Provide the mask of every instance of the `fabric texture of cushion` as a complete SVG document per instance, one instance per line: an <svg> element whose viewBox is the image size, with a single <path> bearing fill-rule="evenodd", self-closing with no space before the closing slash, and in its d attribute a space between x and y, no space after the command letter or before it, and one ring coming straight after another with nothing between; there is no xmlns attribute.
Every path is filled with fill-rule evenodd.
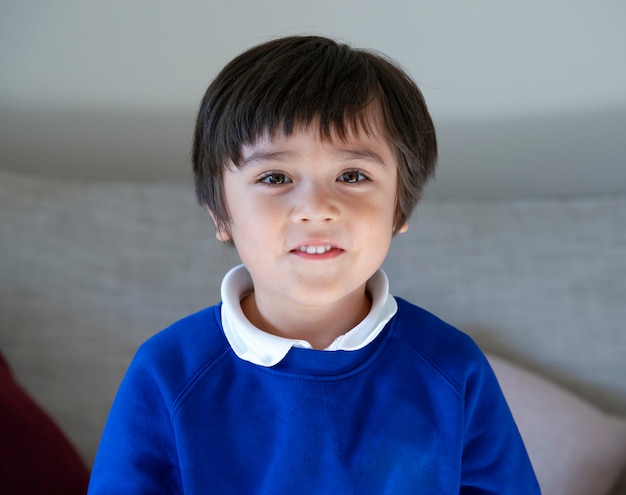
<svg viewBox="0 0 626 495"><path fill-rule="evenodd" d="M626 422L606 414L558 386L497 356L489 355L489 360L497 376L524 440L544 495L603 495L609 493L626 467Z"/></svg>

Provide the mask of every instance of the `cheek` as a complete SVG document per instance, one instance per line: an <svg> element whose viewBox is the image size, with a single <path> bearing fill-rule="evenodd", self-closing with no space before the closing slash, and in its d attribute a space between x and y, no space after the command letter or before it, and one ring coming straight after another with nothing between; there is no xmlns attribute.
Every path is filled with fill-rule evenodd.
<svg viewBox="0 0 626 495"><path fill-rule="evenodd" d="M377 224L376 228L381 228L381 224L385 225L388 224L392 228L396 213L396 206L394 197L391 195L381 194L376 198L371 198L366 202L362 202L355 204L353 211L358 214L360 218L368 219L369 222Z"/></svg>
<svg viewBox="0 0 626 495"><path fill-rule="evenodd" d="M241 206L231 213L231 226L230 230L233 240L238 248L238 250L247 249L255 249L255 246L261 246L267 243L268 241L277 237L275 233L276 221L276 215L262 206L256 204L242 208Z"/></svg>
<svg viewBox="0 0 626 495"><path fill-rule="evenodd" d="M352 235L358 236L363 247L369 247L371 251L387 250L391 242L393 235L393 228L394 210L387 205L382 205L377 208L374 207L352 212L352 220L346 223L352 229Z"/></svg>

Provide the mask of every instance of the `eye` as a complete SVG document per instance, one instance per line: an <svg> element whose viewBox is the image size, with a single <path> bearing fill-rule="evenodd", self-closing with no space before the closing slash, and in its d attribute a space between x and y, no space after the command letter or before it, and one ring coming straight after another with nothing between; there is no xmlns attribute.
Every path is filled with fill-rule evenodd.
<svg viewBox="0 0 626 495"><path fill-rule="evenodd" d="M286 174L278 172L270 172L260 177L259 182L267 185L274 186L286 184L291 182L291 180Z"/></svg>
<svg viewBox="0 0 626 495"><path fill-rule="evenodd" d="M337 180L341 182L351 183L355 183L359 182L370 179L360 171L356 169L348 170L344 172L339 176Z"/></svg>

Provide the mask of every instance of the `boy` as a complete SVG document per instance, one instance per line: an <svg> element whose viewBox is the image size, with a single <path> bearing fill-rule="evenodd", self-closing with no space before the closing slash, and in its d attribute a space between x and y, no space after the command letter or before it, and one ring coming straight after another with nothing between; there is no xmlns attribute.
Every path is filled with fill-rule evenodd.
<svg viewBox="0 0 626 495"><path fill-rule="evenodd" d="M407 221L435 167L437 147L433 125L420 91L403 71L380 55L354 49L320 37L287 37L256 46L231 61L208 88L201 105L196 125L193 159L197 196L215 221L218 239L234 245L244 264L230 271L222 283L222 303L178 322L143 345L130 366L111 411L92 473L90 493L281 494L533 494L539 491L528 457L494 376L480 351L469 338L416 306L390 296L385 274L380 269L394 235L407 230Z"/></svg>

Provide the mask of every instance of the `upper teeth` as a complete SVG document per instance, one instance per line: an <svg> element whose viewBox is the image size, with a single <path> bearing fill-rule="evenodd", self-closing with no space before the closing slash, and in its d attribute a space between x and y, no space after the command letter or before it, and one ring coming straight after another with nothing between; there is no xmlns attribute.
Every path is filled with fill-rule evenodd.
<svg viewBox="0 0 626 495"><path fill-rule="evenodd" d="M324 245L322 246L302 246L298 248L299 251L304 252L308 254L322 254L331 250L331 245Z"/></svg>

